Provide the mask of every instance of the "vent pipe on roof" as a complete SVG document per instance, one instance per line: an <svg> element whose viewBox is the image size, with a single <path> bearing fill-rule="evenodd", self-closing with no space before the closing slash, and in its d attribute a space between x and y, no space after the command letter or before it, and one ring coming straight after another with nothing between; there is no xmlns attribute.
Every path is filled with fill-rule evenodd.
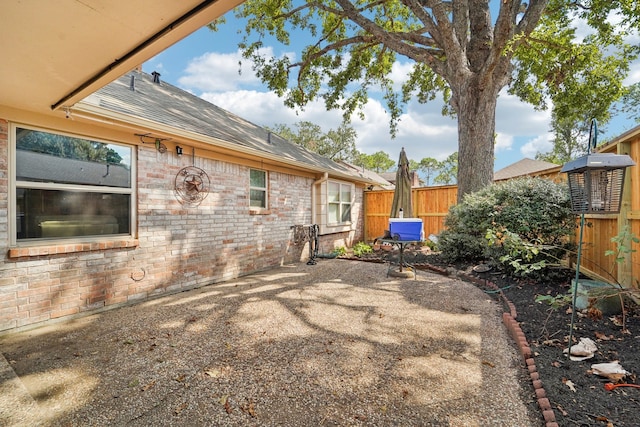
<svg viewBox="0 0 640 427"><path fill-rule="evenodd" d="M268 137L267 140L268 144L272 144L271 137L272 134L270 130L268 133Z"/></svg>
<svg viewBox="0 0 640 427"><path fill-rule="evenodd" d="M160 82L160 73L156 72L158 71L153 71L155 72L152 72L153 79L153 83L159 84Z"/></svg>
<svg viewBox="0 0 640 427"><path fill-rule="evenodd" d="M132 74L130 77L130 85L129 89L132 91L135 91L135 75Z"/></svg>

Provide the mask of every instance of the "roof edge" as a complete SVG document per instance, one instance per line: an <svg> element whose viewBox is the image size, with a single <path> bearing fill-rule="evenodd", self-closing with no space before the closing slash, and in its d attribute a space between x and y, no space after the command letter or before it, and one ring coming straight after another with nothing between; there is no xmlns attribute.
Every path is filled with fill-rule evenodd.
<svg viewBox="0 0 640 427"><path fill-rule="evenodd" d="M266 158L276 163L315 173L323 173L327 172L329 176L364 184L377 184L378 182L365 177L341 173L335 170L318 167L305 163L285 160L280 156L225 141L198 133L177 128L153 121L125 114L118 113L114 111L80 101L68 110L72 118L75 112L81 113L81 118L97 121L107 125L141 131L146 130L152 130L162 134L180 137L200 142L205 145L213 146L248 155Z"/></svg>

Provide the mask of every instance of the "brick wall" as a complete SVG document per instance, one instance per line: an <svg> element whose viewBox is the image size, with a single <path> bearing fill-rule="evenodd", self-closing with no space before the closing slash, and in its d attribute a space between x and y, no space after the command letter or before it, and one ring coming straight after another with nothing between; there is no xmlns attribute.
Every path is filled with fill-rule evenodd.
<svg viewBox="0 0 640 427"><path fill-rule="evenodd" d="M7 123L0 119L0 240L3 262L0 268L0 331L31 326L56 319L77 315L226 280L288 263L306 260L309 254L307 244L296 244L293 240L293 224L308 224L311 218L311 191L312 179L279 172L269 172L269 210L263 214L250 213L248 196L249 170L247 166L189 156L178 157L170 151L161 154L151 146L139 146L137 168L137 239L90 243L10 248L7 228L8 160ZM210 193L198 207L183 206L177 199L174 190L176 174L183 167L193 165L207 171L210 178ZM362 233L362 227L357 226L358 232L322 236L320 249L329 252L338 246L350 246ZM359 191L353 213L360 226L362 220L362 191Z"/></svg>

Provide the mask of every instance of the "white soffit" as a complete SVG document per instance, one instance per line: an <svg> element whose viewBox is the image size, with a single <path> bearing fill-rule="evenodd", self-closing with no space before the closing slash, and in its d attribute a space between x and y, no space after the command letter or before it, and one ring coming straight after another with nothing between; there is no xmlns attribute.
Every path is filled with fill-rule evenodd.
<svg viewBox="0 0 640 427"><path fill-rule="evenodd" d="M62 0L51 1L31 0L4 0L0 6L0 40L3 54L0 63L0 106L44 113L70 106L109 83L240 4L243 0Z"/></svg>

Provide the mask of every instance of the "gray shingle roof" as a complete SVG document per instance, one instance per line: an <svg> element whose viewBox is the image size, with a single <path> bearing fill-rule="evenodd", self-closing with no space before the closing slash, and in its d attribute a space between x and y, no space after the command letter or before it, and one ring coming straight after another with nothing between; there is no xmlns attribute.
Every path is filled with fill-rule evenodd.
<svg viewBox="0 0 640 427"><path fill-rule="evenodd" d="M75 184L98 185L127 188L131 186L131 172L123 166L82 160L64 158L52 155L23 150L16 150L16 176L18 180L22 180L38 182L54 182Z"/></svg>
<svg viewBox="0 0 640 427"><path fill-rule="evenodd" d="M218 107L203 99L163 81L154 84L152 75L137 71L132 71L99 90L79 103L77 108L82 109L82 104L91 105L136 118L141 118L167 126L212 138L236 145L241 149L255 150L257 155L261 153L269 154L302 167L307 166L312 170L320 169L325 172L347 175L360 182L371 182L370 178L349 168L286 140L251 122ZM134 75L134 91L130 88L132 79Z"/></svg>
<svg viewBox="0 0 640 427"><path fill-rule="evenodd" d="M519 161L499 170L494 173L494 181L504 180L537 173L553 168L560 167L560 165L548 162L526 158Z"/></svg>

